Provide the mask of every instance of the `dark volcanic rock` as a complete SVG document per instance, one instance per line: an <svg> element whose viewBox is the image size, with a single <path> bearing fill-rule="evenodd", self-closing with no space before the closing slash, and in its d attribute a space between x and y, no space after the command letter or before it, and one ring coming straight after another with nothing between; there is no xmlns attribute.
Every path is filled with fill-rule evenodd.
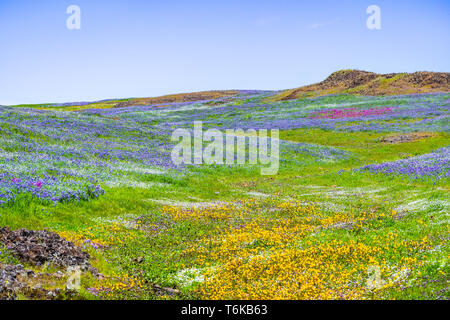
<svg viewBox="0 0 450 320"><path fill-rule="evenodd" d="M32 287L27 283L30 278L34 278L38 275L31 270L27 270L21 265L5 265L0 263L0 300L13 300L17 299L17 294L19 293L23 294L29 298L45 300L49 300L60 299L62 291L58 288L50 290L42 288L39 284Z"/></svg>
<svg viewBox="0 0 450 320"><path fill-rule="evenodd" d="M6 265L0 264L0 300L14 300L16 297L16 292L20 290L26 286L24 284L19 278L20 275L27 276L33 274L33 271L25 270L22 265Z"/></svg>
<svg viewBox="0 0 450 320"><path fill-rule="evenodd" d="M57 267L66 268L70 266L78 266L85 271L89 270L95 274L98 274L97 270L90 265L89 260L90 256L80 248L72 243L62 238L57 234L46 230L40 231L21 229L13 231L6 227L0 229L0 242L3 242L10 252L19 260L24 263L28 263L35 266L41 266L47 263Z"/></svg>

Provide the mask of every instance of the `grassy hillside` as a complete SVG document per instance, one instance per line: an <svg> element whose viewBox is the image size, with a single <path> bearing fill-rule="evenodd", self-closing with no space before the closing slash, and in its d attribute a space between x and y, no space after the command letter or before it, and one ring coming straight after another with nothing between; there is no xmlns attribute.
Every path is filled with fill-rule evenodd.
<svg viewBox="0 0 450 320"><path fill-rule="evenodd" d="M90 263L101 275L83 269L80 292L66 291L67 270L50 262L37 266L17 253L13 247L0 247L0 275L3 266L22 264L37 276L21 278L24 286L16 290L16 298L39 299L51 292L58 298L75 299L448 299L449 255L448 239L450 130L449 126L450 94L442 93L378 97L348 94L298 99L281 99L272 92L241 92L235 96L224 95L204 101L176 100L177 104L160 107L161 100L151 102L155 105L123 105L119 108L81 108L74 112L71 104L55 109L0 107L0 228L41 230L46 229L75 244L90 255ZM169 137L176 128L192 129L193 121L203 121L204 128L280 129L280 167L277 175L262 177L259 165L192 165L177 167L171 162L170 153L175 143ZM367 87L386 79L399 84L410 75L399 75L389 78L362 73L363 81L355 87ZM0 293L12 294L0 277ZM341 83L345 77L338 73L332 78Z"/></svg>
<svg viewBox="0 0 450 320"><path fill-rule="evenodd" d="M235 90L218 90L214 91L206 91L190 93L184 93L167 95L156 97L137 98L117 99L110 99L94 102L53 103L33 104L27 104L17 105L14 107L35 108L43 110L66 111L76 111L88 109L123 108L121 107L136 106L155 105L159 104L162 106L178 103L212 100L216 99L236 96L241 93L241 91Z"/></svg>

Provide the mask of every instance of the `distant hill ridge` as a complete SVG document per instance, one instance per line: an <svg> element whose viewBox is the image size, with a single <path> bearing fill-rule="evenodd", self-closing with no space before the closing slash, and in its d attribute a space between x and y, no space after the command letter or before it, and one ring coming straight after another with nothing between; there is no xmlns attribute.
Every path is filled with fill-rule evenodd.
<svg viewBox="0 0 450 320"><path fill-rule="evenodd" d="M296 99L305 97L320 96L330 94L342 93L366 95L396 95L418 93L441 92L446 92L450 91L450 73L442 72L428 72L398 73L380 74L358 70L341 70L333 73L323 81L318 83L284 91L270 99L275 101Z"/></svg>
<svg viewBox="0 0 450 320"><path fill-rule="evenodd" d="M114 107L121 107L134 106L156 104L172 103L189 102L207 100L233 96L239 94L239 91L235 90L217 90L215 91L207 91L187 93L182 93L162 96L158 97L142 98L134 98L130 99L116 103Z"/></svg>
<svg viewBox="0 0 450 320"><path fill-rule="evenodd" d="M266 101L279 101L321 96L332 94L352 94L373 96L390 95L399 95L419 93L450 92L450 72L426 72L378 74L372 72L348 69L334 72L324 80L318 83L292 89L274 92ZM61 110L71 111L89 108L119 108L123 107L178 103L222 99L232 99L239 94L265 92L270 91L252 90L213 90L197 92L172 94L156 97L117 99L108 99L90 102L80 102L33 104L15 105L19 107L24 107L44 109L55 109L59 106Z"/></svg>
<svg viewBox="0 0 450 320"><path fill-rule="evenodd" d="M18 107L26 107L44 109L55 109L55 107L66 108L68 107L74 110L90 108L117 108L133 106L140 106L160 104L166 104L212 100L222 98L232 97L247 91L251 92L253 90L212 90L210 91L205 91L186 93L171 94L157 97L110 99L106 99L88 102L78 102L56 103L32 104L27 104L15 105Z"/></svg>

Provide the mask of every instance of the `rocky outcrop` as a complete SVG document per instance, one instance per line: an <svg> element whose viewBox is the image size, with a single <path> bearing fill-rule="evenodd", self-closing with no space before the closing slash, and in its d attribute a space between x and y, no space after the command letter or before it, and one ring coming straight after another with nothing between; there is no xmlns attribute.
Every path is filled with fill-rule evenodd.
<svg viewBox="0 0 450 320"><path fill-rule="evenodd" d="M382 95L394 95L435 92L450 92L450 73L440 72L389 73L390 74L378 74L371 72L356 70L341 70L331 74L328 78L319 83L285 91L272 98L274 101L295 99L304 97L319 96L330 94L346 93L350 94L371 95L377 96Z"/></svg>

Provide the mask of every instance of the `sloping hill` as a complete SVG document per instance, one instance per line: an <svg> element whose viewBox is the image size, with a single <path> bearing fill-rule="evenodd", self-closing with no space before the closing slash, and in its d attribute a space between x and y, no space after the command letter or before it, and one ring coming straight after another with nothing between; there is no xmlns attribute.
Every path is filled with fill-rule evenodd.
<svg viewBox="0 0 450 320"><path fill-rule="evenodd" d="M175 94L162 96L158 97L144 98L134 98L123 101L116 103L114 107L121 107L134 106L155 104L185 102L208 100L226 97L234 96L240 93L236 90L218 90L216 91L207 91L188 93Z"/></svg>
<svg viewBox="0 0 450 320"><path fill-rule="evenodd" d="M25 104L15 105L15 107L34 108L45 110L74 111L86 109L92 109L117 108L133 106L140 106L160 104L180 103L185 102L203 101L224 98L231 98L245 92L241 90L214 90L212 91L206 91L187 93L172 94L156 97L135 98L119 99L107 99L98 101L86 102L51 103L37 104Z"/></svg>
<svg viewBox="0 0 450 320"><path fill-rule="evenodd" d="M322 82L298 88L287 90L273 97L273 101L287 100L313 96L320 96L330 94L343 93L367 95L396 95L417 93L438 92L446 92L450 91L450 73L438 72L391 73L389 74L378 74L370 72L357 70L341 70L333 73Z"/></svg>

